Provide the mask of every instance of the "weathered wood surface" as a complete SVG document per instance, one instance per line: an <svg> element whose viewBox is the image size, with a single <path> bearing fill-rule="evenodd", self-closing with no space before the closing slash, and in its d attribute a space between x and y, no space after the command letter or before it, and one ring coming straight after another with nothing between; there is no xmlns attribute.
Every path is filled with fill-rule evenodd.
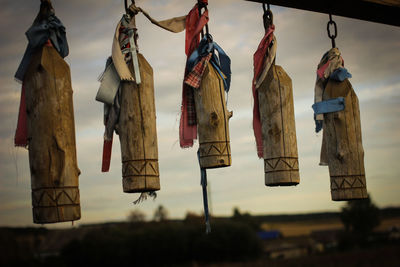
<svg viewBox="0 0 400 267"><path fill-rule="evenodd" d="M133 82L122 82L122 97L120 114L118 126L122 157L123 192L129 193L155 191L160 189L158 158L158 150L156 124L156 115L154 93L153 72L152 68L142 55L138 53L138 58L141 78L141 82L139 86ZM130 64L131 73L133 73L132 63Z"/></svg>
<svg viewBox="0 0 400 267"><path fill-rule="evenodd" d="M67 64L53 47L44 45L33 57L24 79L24 83L26 90L26 102L27 108L29 158L31 177L33 215L33 221L40 224L79 220L81 216L80 207L80 199L78 186L79 182L78 178L80 171L77 165L74 117L70 70Z"/></svg>
<svg viewBox="0 0 400 267"><path fill-rule="evenodd" d="M324 114L323 138L326 142L326 158L328 162L331 184L331 192L332 200L338 201L343 200L363 199L368 197L367 194L364 164L364 152L362 144L362 140L360 116L358 99L348 79L341 82L330 80L327 85L323 95L323 100L327 100L332 98L345 97L345 109L342 111Z"/></svg>
<svg viewBox="0 0 400 267"><path fill-rule="evenodd" d="M286 186L297 185L300 181L299 173L297 145L294 110L292 83L291 79L286 73L281 66L277 66L273 64L262 84L258 89L259 105L264 151L263 150L264 158L265 182L266 186Z"/></svg>
<svg viewBox="0 0 400 267"><path fill-rule="evenodd" d="M198 127L198 131L200 158L200 166L203 168L213 168L226 167L231 165L231 154L229 132L229 118L231 115L227 110L223 80L212 66L209 62L203 75L202 81L199 89L194 89L194 95Z"/></svg>

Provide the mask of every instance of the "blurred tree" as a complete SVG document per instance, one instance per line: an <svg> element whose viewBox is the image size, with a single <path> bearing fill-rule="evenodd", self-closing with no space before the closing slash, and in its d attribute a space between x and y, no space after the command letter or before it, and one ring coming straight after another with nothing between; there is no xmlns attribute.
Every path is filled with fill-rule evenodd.
<svg viewBox="0 0 400 267"><path fill-rule="evenodd" d="M345 227L346 233L342 239L343 246L352 246L356 244L362 245L367 244L368 237L372 232L374 228L380 224L380 214L379 210L371 200L369 195L367 199L348 201L346 206L342 208L340 216L341 220Z"/></svg>
<svg viewBox="0 0 400 267"><path fill-rule="evenodd" d="M138 209L136 209L132 211L128 214L128 221L134 223L138 222L142 222L145 221L146 217L146 214L140 210Z"/></svg>
<svg viewBox="0 0 400 267"><path fill-rule="evenodd" d="M167 220L168 216L168 211L161 205L159 205L154 214L154 220L157 221L163 221Z"/></svg>
<svg viewBox="0 0 400 267"><path fill-rule="evenodd" d="M186 215L185 216L184 222L187 223L200 223L204 222L204 215L201 215L201 212L200 215L196 213L191 211L187 211Z"/></svg>
<svg viewBox="0 0 400 267"><path fill-rule="evenodd" d="M260 226L261 224L259 220L255 217L250 215L252 214L248 213L249 212L241 213L238 207L234 207L233 211L232 220L238 222L246 224L252 228L252 229L257 231L260 230Z"/></svg>

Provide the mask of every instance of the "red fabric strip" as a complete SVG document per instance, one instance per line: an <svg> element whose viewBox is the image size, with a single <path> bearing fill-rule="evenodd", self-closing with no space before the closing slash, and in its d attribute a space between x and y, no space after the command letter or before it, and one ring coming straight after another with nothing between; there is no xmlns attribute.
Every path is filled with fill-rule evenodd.
<svg viewBox="0 0 400 267"><path fill-rule="evenodd" d="M328 66L329 66L330 62L328 59L327 63L322 66L317 71L317 75L318 73L319 78L323 79L324 77L324 73Z"/></svg>
<svg viewBox="0 0 400 267"><path fill-rule="evenodd" d="M254 73L252 85L252 89L254 102L253 113L253 128L256 141L257 151L258 157L261 158L263 157L263 146L261 126L260 117L259 107L258 92L255 86L257 79L262 72L264 64L265 57L268 48L270 44L273 39L273 33L275 29L275 25L271 25L267 30L265 35L261 41L253 57L254 63Z"/></svg>
<svg viewBox="0 0 400 267"><path fill-rule="evenodd" d="M15 146L27 147L28 143L27 117L26 108L25 89L24 84L22 85L20 102L18 119L16 132L15 135L14 142ZM49 38L44 46L53 46Z"/></svg>
<svg viewBox="0 0 400 267"><path fill-rule="evenodd" d="M108 172L110 167L111 157L112 148L113 138L110 139L112 140L104 140L103 146L103 150L102 167L102 172Z"/></svg>
<svg viewBox="0 0 400 267"><path fill-rule="evenodd" d="M188 58L192 53L198 46L200 41L200 33L203 28L207 23L209 19L207 10L199 17L198 5L196 4L186 17L185 49L185 52ZM181 114L179 131L180 141L180 145L182 148L189 147L193 146L193 140L197 138L197 125L189 125L188 121L189 122L187 109L188 103L187 94L187 90L192 90L189 86L183 83L182 93L182 97ZM185 78L187 74L190 70L185 70Z"/></svg>
<svg viewBox="0 0 400 267"><path fill-rule="evenodd" d="M25 92L25 88L23 84L22 86L20 102L18 119L16 132L14 141L16 146L26 147L28 144L28 139L27 120L26 105Z"/></svg>

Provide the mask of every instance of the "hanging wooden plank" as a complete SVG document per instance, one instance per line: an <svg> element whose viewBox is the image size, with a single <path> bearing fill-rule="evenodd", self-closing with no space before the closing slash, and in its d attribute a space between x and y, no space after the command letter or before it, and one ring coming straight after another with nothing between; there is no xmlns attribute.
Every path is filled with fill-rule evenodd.
<svg viewBox="0 0 400 267"><path fill-rule="evenodd" d="M300 1L294 0L245 0L247 1L263 3L269 3L270 5L274 5L316 12L329 14L351 18L374 22L396 26L400 26L400 21L399 17L400 11L400 0L346 0L324 1L318 1L304 0Z"/></svg>
<svg viewBox="0 0 400 267"><path fill-rule="evenodd" d="M270 68L265 79L258 90L260 117L262 128L263 147L265 178L265 185L270 186L287 186L296 185L300 182L298 160L297 144L295 124L293 96L292 83L290 78L281 66L273 64Z"/></svg>
<svg viewBox="0 0 400 267"><path fill-rule="evenodd" d="M122 98L118 129L121 147L122 161L123 191L127 193L146 192L160 190L158 158L158 150L156 124L156 115L154 95L153 69L141 53L137 53L141 78L141 82L138 86L135 82L122 82ZM132 63L129 67L133 73Z"/></svg>
<svg viewBox="0 0 400 267"><path fill-rule="evenodd" d="M323 136L325 149L321 150L327 154L323 157L328 161L331 184L331 192L332 200L338 201L345 200L363 199L368 197L367 193L364 163L364 153L362 141L360 115L358 99L350 83L347 79L342 82L338 82L330 79L325 89L323 96L323 100L327 100L339 97L344 97L345 101L345 109L341 111L324 114Z"/></svg>
<svg viewBox="0 0 400 267"><path fill-rule="evenodd" d="M28 127L29 155L31 178L33 217L34 223L43 224L78 220L81 216L80 209L80 201L78 185L78 178L80 171L77 165L74 118L70 70L67 64L59 54L54 47L46 45L33 56L24 79L24 83L26 90L26 102Z"/></svg>
<svg viewBox="0 0 400 267"><path fill-rule="evenodd" d="M202 81L199 89L194 89L194 94L195 104L198 126L199 145L200 157L200 166L203 168L213 168L226 167L231 165L231 154L229 132L229 124L228 120L231 115L227 110L223 80L212 66L209 62L203 75Z"/></svg>

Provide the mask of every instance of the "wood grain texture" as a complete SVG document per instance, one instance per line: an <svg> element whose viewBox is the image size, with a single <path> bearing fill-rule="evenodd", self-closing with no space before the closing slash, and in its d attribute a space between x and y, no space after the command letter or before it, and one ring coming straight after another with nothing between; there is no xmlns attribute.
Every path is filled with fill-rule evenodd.
<svg viewBox="0 0 400 267"><path fill-rule="evenodd" d="M133 82L122 82L122 88L121 107L119 121L117 128L119 135L122 157L123 192L130 193L155 191L160 189L159 171L158 162L158 149L156 125L156 113L154 95L153 70L142 54L138 54L138 58L141 78L141 84L138 85ZM132 63L129 66L132 72Z"/></svg>
<svg viewBox="0 0 400 267"><path fill-rule="evenodd" d="M231 165L231 154L229 132L229 120L230 114L227 110L223 80L212 66L209 62L203 75L202 81L199 89L194 89L194 95L198 127L198 131L200 158L200 166L203 168L213 168L226 167Z"/></svg>
<svg viewBox="0 0 400 267"><path fill-rule="evenodd" d="M362 140L360 116L358 99L348 79L342 82L338 82L330 80L325 89L323 96L323 100L327 100L332 98L345 97L345 109L342 111L324 114L323 137L326 142L326 158L328 162L331 184L331 192L332 200L338 201L343 200L363 199L368 197L367 193L364 164L364 152L362 144Z"/></svg>
<svg viewBox="0 0 400 267"><path fill-rule="evenodd" d="M292 83L291 79L286 73L281 66L277 66L273 63L264 81L258 89L259 107L263 141L264 153L265 184L268 186L287 186L296 185L300 182L297 145L294 110Z"/></svg>
<svg viewBox="0 0 400 267"><path fill-rule="evenodd" d="M78 184L80 171L77 164L74 117L71 81L69 67L54 48L49 46L45 46L33 56L24 79L24 83L26 90L26 98L28 125L29 158L31 177L33 216L34 223L43 224L79 220L81 216Z"/></svg>

